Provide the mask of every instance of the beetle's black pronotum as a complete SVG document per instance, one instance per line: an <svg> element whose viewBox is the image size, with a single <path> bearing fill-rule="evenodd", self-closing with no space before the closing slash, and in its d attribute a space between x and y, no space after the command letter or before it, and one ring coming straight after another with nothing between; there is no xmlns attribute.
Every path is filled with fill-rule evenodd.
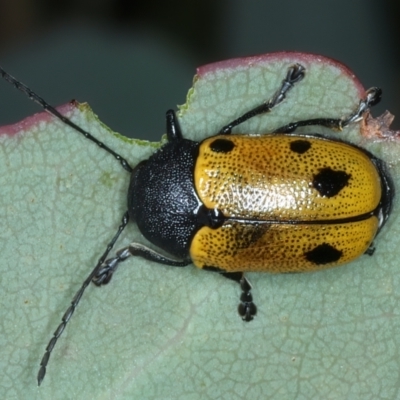
<svg viewBox="0 0 400 400"><path fill-rule="evenodd" d="M184 139L174 111L170 110L166 113L168 142L148 159L132 168L125 159L67 118L28 88L0 68L1 76L50 113L112 155L131 176L127 199L127 208L117 231L97 264L77 292L48 345L41 361L37 379L40 386L45 374L51 352L75 310L87 286L92 281L97 285L107 284L121 262L133 255L159 263L181 268L192 263L199 268L216 272L239 283L242 291L238 311L244 321L251 321L257 312L251 293L251 286L243 273L247 271L284 272L303 272L339 265L355 259L365 253L372 254L372 242L387 220L391 211L394 192L392 181L384 163L366 150L349 143L318 135L292 133L300 126L316 125L338 130L358 121L380 100L381 92L379 88L370 88L355 110L345 118L318 118L291 122L268 135L230 134L233 128L252 118L269 112L286 98L289 91L305 77L305 68L299 64L288 66L284 79L271 99L266 101L225 125L218 132L200 142ZM160 250L155 250L136 242L116 252L116 256L106 259L128 221L136 223L143 236Z"/></svg>

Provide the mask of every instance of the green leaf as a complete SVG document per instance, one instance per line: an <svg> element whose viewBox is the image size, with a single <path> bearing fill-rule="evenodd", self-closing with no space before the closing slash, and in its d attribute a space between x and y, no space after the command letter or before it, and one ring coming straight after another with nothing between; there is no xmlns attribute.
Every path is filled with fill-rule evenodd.
<svg viewBox="0 0 400 400"><path fill-rule="evenodd" d="M0 128L0 185L2 189L0 229L2 305L0 311L1 331L0 390L4 399L138 398L143 399L307 399L311 398L342 399L395 398L399 390L400 290L398 267L398 201L389 221L376 241L377 249L373 257L364 256L347 266L315 273L290 275L249 274L259 312L252 323L243 323L236 311L240 291L237 285L215 274L198 270L194 267L174 268L132 258L122 264L109 285L99 288L89 285L74 315L53 351L42 387L37 388L36 375L43 352L69 303L115 233L125 210L129 176L114 158L73 130L42 112L12 126ZM344 66L324 57L295 53L276 54L227 61L199 68L186 104L180 107L180 120L184 136L198 140L216 133L221 127L247 110L272 96L291 64L299 62L306 67L307 77L290 91L285 101L270 113L250 120L234 130L254 134L268 131L295 120L320 117L341 117L351 112L364 94L362 86ZM112 132L100 122L87 105L73 103L60 108L61 112L126 158L132 166L149 157L160 144L131 140ZM315 132L328 133L363 145L388 162L397 185L399 178L399 143L395 133L390 132L384 118L355 125L339 134L322 129L306 128ZM124 232L115 248L119 248L133 241L145 241L132 223Z"/></svg>

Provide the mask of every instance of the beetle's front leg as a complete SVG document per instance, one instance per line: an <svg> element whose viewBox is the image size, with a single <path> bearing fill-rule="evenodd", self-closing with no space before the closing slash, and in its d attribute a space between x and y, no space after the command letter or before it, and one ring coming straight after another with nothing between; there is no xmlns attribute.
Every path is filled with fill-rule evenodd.
<svg viewBox="0 0 400 400"><path fill-rule="evenodd" d="M289 68L287 74L280 87L275 93L273 97L260 105L250 110L225 126L220 130L219 134L230 134L233 128L238 125L258 115L271 111L274 107L282 102L286 97L287 92L292 89L295 84L303 79L305 74L305 68L300 64L295 64Z"/></svg>
<svg viewBox="0 0 400 400"><path fill-rule="evenodd" d="M178 267L183 267L189 265L192 261L183 260L183 261L170 258L144 245L135 242L116 252L116 256L105 261L99 268L92 281L98 286L106 284L111 280L113 274L116 270L121 262L132 256L136 256L147 259L147 260L156 262L161 264Z"/></svg>

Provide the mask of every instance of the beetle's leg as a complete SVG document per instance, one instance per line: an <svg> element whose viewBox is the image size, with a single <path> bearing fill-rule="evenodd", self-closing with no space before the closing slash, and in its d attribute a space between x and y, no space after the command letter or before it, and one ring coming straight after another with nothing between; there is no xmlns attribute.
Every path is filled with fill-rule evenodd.
<svg viewBox="0 0 400 400"><path fill-rule="evenodd" d="M233 121L222 128L219 133L222 134L230 134L233 128L238 125L258 115L271 111L271 109L280 103L284 100L288 91L293 88L294 84L295 84L303 79L305 74L305 68L300 64L295 64L288 69L287 76L282 82L280 87L271 99L266 101L260 105L252 109Z"/></svg>
<svg viewBox="0 0 400 400"><path fill-rule="evenodd" d="M232 273L221 273L225 277L231 279L239 283L242 291L240 298L240 302L238 308L238 314L242 317L243 321L248 322L253 319L257 312L257 308L253 301L251 290L252 287L250 283L247 279L242 272L236 272Z"/></svg>
<svg viewBox="0 0 400 400"><path fill-rule="evenodd" d="M369 248L365 251L365 255L366 253L367 255L371 256L373 255L375 251L375 248L372 243Z"/></svg>
<svg viewBox="0 0 400 400"><path fill-rule="evenodd" d="M120 235L128 223L129 221L129 216L128 212L125 212L117 232L108 245L106 250L98 262L96 266L83 283L73 298L69 307L62 317L61 322L55 331L47 346L41 361L37 377L38 385L40 385L44 378L46 373L46 368L52 351L58 339L61 335L79 303L85 290L96 274L98 269L103 263Z"/></svg>
<svg viewBox="0 0 400 400"><path fill-rule="evenodd" d="M356 110L348 116L340 119L322 118L312 119L294 122L276 129L273 133L290 133L294 131L298 128L304 126L309 126L313 125L326 127L335 130L341 130L345 127L354 122L357 122L361 120L366 112L368 112L371 107L375 105L380 101L382 93L381 89L375 87L371 87L366 93L365 99L360 100L359 104Z"/></svg>
<svg viewBox="0 0 400 400"><path fill-rule="evenodd" d="M121 262L132 256L137 256L148 260L166 265L178 267L183 267L188 265L192 262L186 260L182 261L170 258L139 243L131 243L130 245L116 252L116 256L105 261L97 271L96 275L93 278L93 283L99 286L103 284L107 284L111 279L113 274L116 270Z"/></svg>

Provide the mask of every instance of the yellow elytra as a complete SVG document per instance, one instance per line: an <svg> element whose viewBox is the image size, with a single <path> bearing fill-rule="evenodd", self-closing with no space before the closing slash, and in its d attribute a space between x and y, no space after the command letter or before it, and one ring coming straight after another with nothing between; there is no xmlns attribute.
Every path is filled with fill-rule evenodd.
<svg viewBox="0 0 400 400"><path fill-rule="evenodd" d="M378 231L385 171L375 157L366 151L348 143L311 135L272 134L259 136L237 135L211 137L201 143L195 167L195 186L200 200L208 209L219 209L226 218L225 224L216 229L202 227L191 240L190 256L197 267L212 266L228 271L304 272L346 263L358 257L367 251Z"/></svg>

